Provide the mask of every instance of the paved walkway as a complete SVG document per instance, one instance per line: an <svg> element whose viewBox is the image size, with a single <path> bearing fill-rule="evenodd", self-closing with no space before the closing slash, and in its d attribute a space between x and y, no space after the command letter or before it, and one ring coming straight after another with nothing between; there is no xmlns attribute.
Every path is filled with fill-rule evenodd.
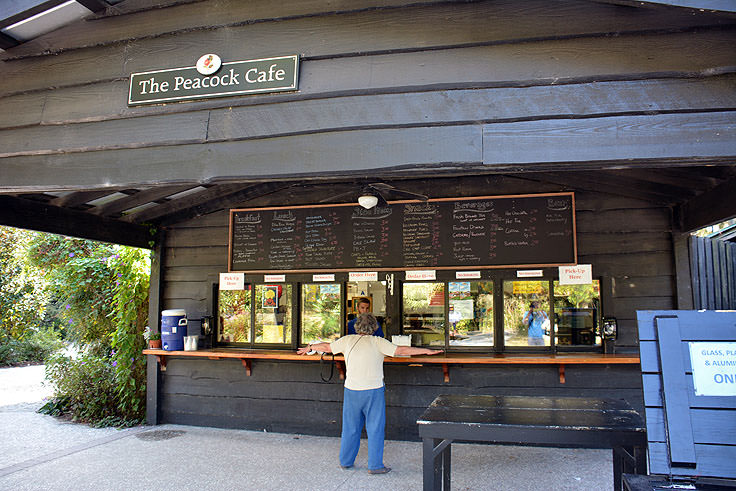
<svg viewBox="0 0 736 491"><path fill-rule="evenodd" d="M41 385L44 367L0 368L0 490L254 490L422 490L420 442L386 441L385 462L395 470L386 475L367 475L365 441L362 445L355 470L342 470L336 463L340 439L335 438L170 425L125 429L95 429L35 413L49 391ZM603 490L612 488L611 453L605 450L571 449L455 444L453 448L453 490Z"/></svg>

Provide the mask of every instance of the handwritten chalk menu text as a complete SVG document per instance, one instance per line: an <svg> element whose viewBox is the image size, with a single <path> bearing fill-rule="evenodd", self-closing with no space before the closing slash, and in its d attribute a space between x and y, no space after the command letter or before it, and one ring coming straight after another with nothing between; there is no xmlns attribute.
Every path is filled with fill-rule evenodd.
<svg viewBox="0 0 736 491"><path fill-rule="evenodd" d="M397 201L367 210L355 204L317 205L297 207L234 209L230 215L229 270L246 272L289 271L431 269L471 269L516 266L568 265L576 263L575 220L574 196L571 192L550 194L446 199L432 199L426 202L410 201Z"/></svg>

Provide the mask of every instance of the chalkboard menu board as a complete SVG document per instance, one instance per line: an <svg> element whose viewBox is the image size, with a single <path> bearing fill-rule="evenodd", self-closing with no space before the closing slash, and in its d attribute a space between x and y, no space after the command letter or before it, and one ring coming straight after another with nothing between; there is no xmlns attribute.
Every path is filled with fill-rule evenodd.
<svg viewBox="0 0 736 491"><path fill-rule="evenodd" d="M432 199L427 202L397 201L367 210L355 204L291 207L240 209L230 210L229 270L251 272L300 271L304 272L415 269L474 269L516 266L539 266L576 264L574 196L571 192L550 194L442 199Z"/></svg>

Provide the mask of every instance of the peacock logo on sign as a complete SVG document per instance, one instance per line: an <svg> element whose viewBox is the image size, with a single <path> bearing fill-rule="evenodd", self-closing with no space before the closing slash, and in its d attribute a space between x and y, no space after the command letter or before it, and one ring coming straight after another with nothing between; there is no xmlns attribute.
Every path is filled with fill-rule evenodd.
<svg viewBox="0 0 736 491"><path fill-rule="evenodd" d="M221 63L219 56L212 54L206 54L199 58L196 66L135 73L131 74L128 105L155 104L177 101L260 93L295 91L298 87L298 55Z"/></svg>

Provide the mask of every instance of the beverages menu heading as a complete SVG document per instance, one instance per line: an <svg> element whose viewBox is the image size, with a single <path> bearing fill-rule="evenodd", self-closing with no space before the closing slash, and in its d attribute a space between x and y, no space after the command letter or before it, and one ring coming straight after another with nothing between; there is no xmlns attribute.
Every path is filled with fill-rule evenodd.
<svg viewBox="0 0 736 491"><path fill-rule="evenodd" d="M354 204L294 207L239 209L230 212L229 270L247 272L290 271L316 272L325 270L336 271L416 269L473 269L518 266L548 266L576 264L575 220L574 197L572 193L556 194L436 199L425 202L397 201L368 210Z"/></svg>

